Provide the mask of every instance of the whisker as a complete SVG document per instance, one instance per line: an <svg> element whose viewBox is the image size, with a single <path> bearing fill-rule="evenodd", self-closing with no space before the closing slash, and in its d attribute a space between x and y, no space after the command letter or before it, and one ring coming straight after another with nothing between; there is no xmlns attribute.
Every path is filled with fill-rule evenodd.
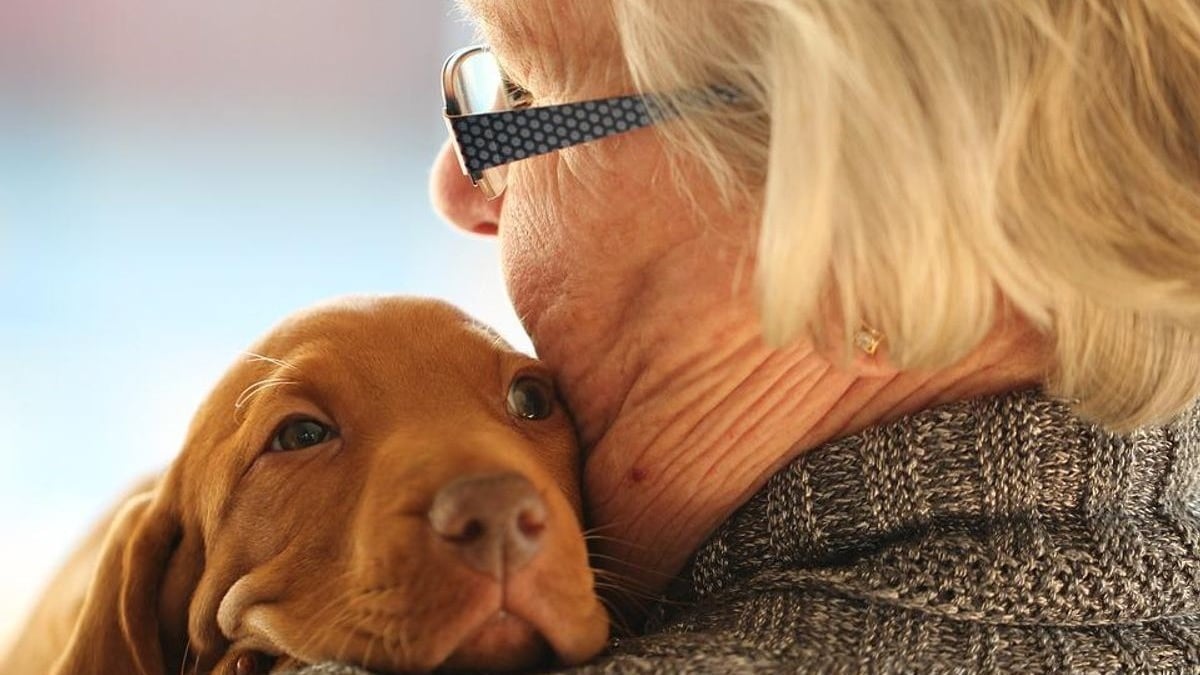
<svg viewBox="0 0 1200 675"><path fill-rule="evenodd" d="M301 654L306 653L311 645L323 638L328 629L338 624L347 608L353 604L346 599L344 595L339 593L334 595L320 610L311 614L302 626L302 633L309 635L298 650ZM326 618L329 610L340 603L342 607L333 618ZM319 621L325 630L313 630L312 625ZM350 576L343 572L343 577Z"/></svg>
<svg viewBox="0 0 1200 675"><path fill-rule="evenodd" d="M650 589L644 584L635 579L616 574L606 574L602 573L595 575L596 580L611 584L615 584L632 591L635 590L649 596L651 593Z"/></svg>
<svg viewBox="0 0 1200 675"><path fill-rule="evenodd" d="M624 635L632 635L634 632L629 624L627 619L614 602L599 595L599 599L608 611L610 620Z"/></svg>
<svg viewBox="0 0 1200 675"><path fill-rule="evenodd" d="M621 601L634 606L640 611L644 611L650 604L662 606L677 607L683 607L691 604L687 601L672 599L659 592L651 592L646 585L637 580L610 570L592 568L596 578L595 585L598 591L605 591L612 595L618 596ZM676 575L671 581L680 580Z"/></svg>
<svg viewBox="0 0 1200 675"><path fill-rule="evenodd" d="M657 596L651 592L649 588L638 582L633 580L629 580L618 576L596 576L596 585L602 584L610 588L619 589L625 596L634 596L651 600L657 600Z"/></svg>
<svg viewBox="0 0 1200 675"><path fill-rule="evenodd" d="M383 644L385 652L392 666L401 664L401 660L396 653L394 649L394 643L392 627L397 618L391 617L385 626Z"/></svg>
<svg viewBox="0 0 1200 675"><path fill-rule="evenodd" d="M191 671L194 675L199 672L200 662L200 653L194 653L191 658L193 662L192 666ZM187 649L190 649L190 635L187 644Z"/></svg>
<svg viewBox="0 0 1200 675"><path fill-rule="evenodd" d="M612 591L617 591L626 595L637 595L641 597L654 598L647 593L639 593L633 590L628 586L617 584L612 581L597 581L593 585L598 589Z"/></svg>
<svg viewBox="0 0 1200 675"><path fill-rule="evenodd" d="M594 586L601 591L608 591L610 595L615 594L621 596L621 599L630 603L636 603L640 606L644 606L651 603L658 603L664 600L659 596L639 591L620 585L607 582L599 582Z"/></svg>
<svg viewBox="0 0 1200 675"><path fill-rule="evenodd" d="M645 585L641 581L633 577L628 574L611 569L605 568L600 568L592 567L593 573L600 578L624 582L631 585Z"/></svg>
<svg viewBox="0 0 1200 675"><path fill-rule="evenodd" d="M585 537L591 534L599 532L603 530L610 529L618 527L619 523L613 522L608 524L594 526L584 529L583 533Z"/></svg>
<svg viewBox="0 0 1200 675"><path fill-rule="evenodd" d="M586 542L605 542L614 544L635 551L650 551L652 547L645 545L635 543L623 538L609 536L593 533L583 535Z"/></svg>
<svg viewBox="0 0 1200 675"><path fill-rule="evenodd" d="M608 542L622 544L626 542L619 538L596 534L585 534L582 538L586 541L593 542L591 541L600 542Z"/></svg>
<svg viewBox="0 0 1200 675"><path fill-rule="evenodd" d="M612 562L624 568L639 572L647 573L660 579L668 582L678 580L677 576L632 563L621 558L592 551L588 555L591 557ZM617 574L614 570L603 568L606 572Z"/></svg>
<svg viewBox="0 0 1200 675"><path fill-rule="evenodd" d="M408 634L403 630L401 630L396 637L397 648L402 657L409 657L416 652L413 642Z"/></svg>
<svg viewBox="0 0 1200 675"><path fill-rule="evenodd" d="M348 622L346 631L341 645L335 654L334 660L337 662L343 662L345 658L345 653L350 643L354 636L354 632L357 628L357 625L350 625ZM350 608L348 606L347 612L348 614Z"/></svg>
<svg viewBox="0 0 1200 675"><path fill-rule="evenodd" d="M185 649L180 664L179 675L184 675L187 668L191 639L190 641L190 634L185 644Z"/></svg>
<svg viewBox="0 0 1200 675"><path fill-rule="evenodd" d="M318 638L323 639L342 628L346 631L338 648L334 653L332 660L340 662L344 660L353 640L361 633L367 633L370 637L364 658L369 661L376 647L376 642L380 643L385 652L391 655L388 637L363 628L373 615L368 603L376 596L389 592L394 589L372 589L349 596L341 594L330 601L322 611L327 613L329 607L335 603L341 603L341 607L331 621L327 620L320 631L305 643L311 643L312 639ZM386 632L390 633L391 618ZM349 573L343 573L342 577L349 577ZM309 620L320 618L315 615Z"/></svg>
<svg viewBox="0 0 1200 675"><path fill-rule="evenodd" d="M256 353L254 352L246 351L242 353L248 357L247 360L253 362L265 362L283 368L295 371L297 368L293 365L283 360Z"/></svg>
<svg viewBox="0 0 1200 675"><path fill-rule="evenodd" d="M246 405L254 396L270 388L283 385L297 384L297 381L274 377L258 381L248 386L238 397L235 401L234 406L235 410L239 409Z"/></svg>
<svg viewBox="0 0 1200 675"><path fill-rule="evenodd" d="M603 584L628 596L637 597L656 604L675 606L682 606L690 603L671 599L661 593L651 592L643 585L636 581L623 578L619 575L602 573L597 576L602 580L597 582L597 586Z"/></svg>
<svg viewBox="0 0 1200 675"><path fill-rule="evenodd" d="M371 655L378 637L379 636L373 634L368 643L363 660L362 665L365 667L370 667L371 661Z"/></svg>

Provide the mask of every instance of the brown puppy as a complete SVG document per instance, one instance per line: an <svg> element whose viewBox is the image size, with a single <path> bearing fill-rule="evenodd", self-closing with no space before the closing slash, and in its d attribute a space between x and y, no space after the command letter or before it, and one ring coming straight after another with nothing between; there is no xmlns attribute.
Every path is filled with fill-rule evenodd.
<svg viewBox="0 0 1200 675"><path fill-rule="evenodd" d="M283 322L225 375L193 420L184 449L154 489L130 498L112 521L73 632L52 672L70 674L233 672L336 659L384 672L429 670L437 667L515 669L533 665L552 655L565 664L578 664L599 652L607 638L608 618L597 598L580 527L579 458L573 430L552 389L550 374L536 361L509 349L494 333L442 302L405 298L362 298L319 307ZM35 621L20 639L12 663L21 663L21 651L52 652Z"/></svg>

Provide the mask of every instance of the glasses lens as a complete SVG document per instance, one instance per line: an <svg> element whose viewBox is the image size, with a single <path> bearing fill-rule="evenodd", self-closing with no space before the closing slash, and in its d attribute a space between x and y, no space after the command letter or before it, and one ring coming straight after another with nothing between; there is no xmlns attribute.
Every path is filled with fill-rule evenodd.
<svg viewBox="0 0 1200 675"><path fill-rule="evenodd" d="M468 115L502 111L511 108L503 74L493 54L485 48L478 48L468 52L461 57L452 75L453 92L459 104L459 114ZM490 199L497 196L504 190L507 171L507 165L484 170L478 185Z"/></svg>
<svg viewBox="0 0 1200 675"><path fill-rule="evenodd" d="M459 62L455 74L454 84L460 105L462 114L475 114L500 111L506 107L506 100L503 77L494 55L486 49L477 49L466 54Z"/></svg>

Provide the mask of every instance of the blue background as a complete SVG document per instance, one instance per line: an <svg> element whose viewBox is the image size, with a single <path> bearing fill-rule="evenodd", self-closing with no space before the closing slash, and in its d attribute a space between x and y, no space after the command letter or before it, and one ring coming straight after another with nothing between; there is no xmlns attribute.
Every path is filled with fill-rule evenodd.
<svg viewBox="0 0 1200 675"><path fill-rule="evenodd" d="M0 529L0 644L50 573L99 512L136 478L165 466L179 449L187 423L208 389L242 349L287 313L322 299L348 293L408 293L444 297L495 326L519 348L529 348L504 294L493 242L454 232L434 216L427 199L428 166L446 134L440 116L439 68L445 55L473 38L449 2L331 3L315 0L261 2L163 3L158 0L103 0L45 3L40 0L5 0L0 15Z"/></svg>

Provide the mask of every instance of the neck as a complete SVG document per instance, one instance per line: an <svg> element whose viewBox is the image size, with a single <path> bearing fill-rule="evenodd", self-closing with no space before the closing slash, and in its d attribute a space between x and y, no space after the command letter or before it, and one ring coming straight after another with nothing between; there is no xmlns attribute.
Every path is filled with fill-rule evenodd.
<svg viewBox="0 0 1200 675"><path fill-rule="evenodd" d="M765 483L767 479L800 454L822 443L941 403L1014 389L1040 382L1042 372L1036 337L1023 325L997 331L966 358L950 368L934 373L900 372L867 376L839 370L806 342L775 350L762 343L756 321L730 318L701 325L692 320L686 334L704 337L689 348L667 335L642 332L641 344L650 347L638 361L609 371L610 382L591 375L587 379L602 390L624 392L622 396L585 398L586 387L574 386L576 397L593 404L578 410L587 458L585 485L598 554L627 585L653 594L665 587L712 531Z"/></svg>

